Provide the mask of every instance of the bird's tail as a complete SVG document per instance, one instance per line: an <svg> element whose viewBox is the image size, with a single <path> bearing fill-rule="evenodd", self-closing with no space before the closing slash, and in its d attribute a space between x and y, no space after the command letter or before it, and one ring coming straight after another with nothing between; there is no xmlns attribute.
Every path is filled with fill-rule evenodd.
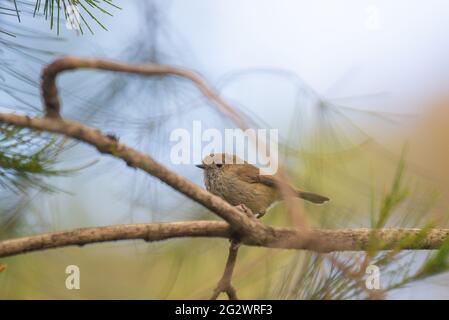
<svg viewBox="0 0 449 320"><path fill-rule="evenodd" d="M313 203L320 204L324 203L330 200L330 199L324 196L319 195L314 193L302 191L297 191L298 197L311 202Z"/></svg>

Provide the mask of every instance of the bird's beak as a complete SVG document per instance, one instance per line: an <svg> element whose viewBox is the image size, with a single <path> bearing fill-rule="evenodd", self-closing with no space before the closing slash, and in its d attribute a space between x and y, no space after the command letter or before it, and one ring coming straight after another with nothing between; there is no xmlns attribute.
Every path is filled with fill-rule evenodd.
<svg viewBox="0 0 449 320"><path fill-rule="evenodd" d="M198 165L195 166L201 169L205 169L205 166L202 164L200 164Z"/></svg>

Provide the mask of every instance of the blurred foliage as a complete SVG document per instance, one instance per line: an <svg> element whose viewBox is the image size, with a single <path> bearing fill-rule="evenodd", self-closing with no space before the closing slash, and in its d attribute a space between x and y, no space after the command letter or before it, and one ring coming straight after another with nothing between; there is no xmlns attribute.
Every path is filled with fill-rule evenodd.
<svg viewBox="0 0 449 320"><path fill-rule="evenodd" d="M371 235L367 244L367 252L322 254L312 253L301 253L292 263L276 293L282 298L291 299L379 299L386 298L389 291L402 287L422 278L448 271L447 261L449 252L446 243L432 254L425 253L428 257L421 262L417 261L415 257L423 253L402 249L406 246L418 245L434 225L435 221L429 221L416 236L405 239L390 251L382 251L385 240L378 237L377 230L386 226L389 219L398 214L397 210L407 201L408 191L404 181L405 167L405 155L404 150L395 172L390 190L382 198L378 210L373 210L371 216ZM370 265L377 266L380 270L382 287L378 290L368 290L365 281L367 276L366 269ZM412 216L419 212L407 211L407 215ZM404 227L396 224L390 224L395 227Z"/></svg>
<svg viewBox="0 0 449 320"><path fill-rule="evenodd" d="M0 91L13 99L18 105L11 106L5 105L0 106L6 109L40 112L41 108L33 105L38 97L35 93L39 87L36 77L23 71L19 67L21 57L40 65L45 61L41 59L53 55L53 52L27 45L25 40L30 39L46 41L58 41L58 39L41 32L21 26L21 14L37 15L42 6L46 18L51 17L51 26L53 27L54 8L66 7L66 1L84 7L83 2L92 7L102 10L97 1L84 1L60 0L44 1L38 0L34 2L10 0L0 0L0 19L4 20L1 25L0 30ZM26 193L27 189L31 187L43 191L55 191L56 189L44 181L44 177L67 175L71 170L59 170L53 169L62 150L68 146L65 139L57 138L47 133L41 133L27 129L15 128L8 125L0 124L0 188L14 192ZM14 15L18 20L11 22L9 18ZM34 98L34 103L28 101L28 97ZM109 0L104 1L112 5ZM20 84L13 85L14 81Z"/></svg>
<svg viewBox="0 0 449 320"><path fill-rule="evenodd" d="M411 188L411 181L416 178L406 170L405 152L394 168L376 165L377 171L381 168L390 174L379 176L380 180L390 180L387 190L378 200L374 193L364 197L362 189L332 199L332 206L316 206L304 204L304 212L314 227L334 228L360 226L372 227L372 235L367 252L351 252L323 254L305 251L281 250L251 247L242 247L239 254L233 282L242 299L387 299L391 291L409 285L426 277L447 271L447 244L435 251L415 251L403 250L404 246L420 242L432 227L445 227L444 222L435 220L432 214L436 199L431 197L432 205L418 206L427 196L420 197L420 188ZM118 298L185 299L208 298L220 275L226 259L228 241L217 239L191 239L149 244L139 241L88 246L81 248L66 248L3 259L8 268L0 280L0 284L5 290L0 292L1 298L92 298L109 299ZM392 251L380 251L383 244L376 236L376 229L386 227L420 227L422 231L398 244ZM64 268L71 263L80 266L82 274L82 291L69 291L64 288ZM280 226L291 224L284 205L280 202L264 218L264 223ZM370 264L380 268L380 290L368 290L365 285L366 269ZM310 181L309 188L326 191L332 188L332 180L317 180L317 185ZM327 175L333 168L321 173L310 167L302 178L307 181L309 176ZM359 206L354 206L351 202L355 193L358 198ZM345 211L341 203L350 202L351 210ZM351 165L355 165L359 160L351 160ZM363 176L369 176L370 171L366 170ZM31 273L28 267L32 262L33 268ZM43 292L36 288L47 288ZM376 164L378 159L371 158ZM347 184L341 180L338 184ZM70 212L74 208L65 208Z"/></svg>
<svg viewBox="0 0 449 320"><path fill-rule="evenodd" d="M57 161L58 155L63 149L63 144L60 139L55 138L50 135L37 132L27 129L18 128L0 123L0 188L9 189L14 192L21 192L25 193L30 186L45 191L56 191L53 187L42 180L42 177L58 176L65 175L71 172L70 170L61 170L53 169Z"/></svg>

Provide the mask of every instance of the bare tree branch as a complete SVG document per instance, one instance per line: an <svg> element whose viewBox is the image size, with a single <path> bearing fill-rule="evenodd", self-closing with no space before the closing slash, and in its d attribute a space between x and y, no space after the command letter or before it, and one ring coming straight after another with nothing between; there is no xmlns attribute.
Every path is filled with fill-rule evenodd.
<svg viewBox="0 0 449 320"><path fill-rule="evenodd" d="M216 221L193 221L189 222L152 223L148 224L136 224L114 225L101 227L83 228L66 231L57 232L1 241L0 244L0 257L6 257L34 251L70 246L83 246L88 244L122 240L142 239L150 242L183 237L220 237L225 238L230 237L232 232L230 227L227 223Z"/></svg>
<svg viewBox="0 0 449 320"><path fill-rule="evenodd" d="M211 101L217 106L220 111L241 127L246 127L246 120L227 103L220 98L196 73L182 68L165 65L151 64L145 64L135 65L100 59L94 59L74 57L67 56L54 61L45 68L42 73L42 95L45 105L45 111L47 116L56 117L60 117L60 104L57 86L56 85L56 79L59 74L65 71L80 69L96 69L117 72L139 74L148 76L163 75L172 75L181 77L189 80L198 87L199 90Z"/></svg>
<svg viewBox="0 0 449 320"><path fill-rule="evenodd" d="M25 253L69 246L82 246L90 244L113 241L140 239L151 242L183 237L208 237L232 239L236 234L227 222L215 221L187 221L181 222L113 225L109 226L85 228L56 232L0 241L0 257L7 257ZM262 241L255 241L250 237L243 237L239 239L241 244L251 246L261 246L270 248L308 250L325 253L335 251L364 251L368 249L369 242L374 232L379 240L379 250L386 250L395 249L407 240L416 237L418 241L409 242L400 248L407 250L427 250L438 249L449 236L449 229L431 229L423 238L421 229L382 229L374 231L366 228L329 230L323 229L310 229L310 237L305 237L301 232L293 228L273 228L270 235Z"/></svg>

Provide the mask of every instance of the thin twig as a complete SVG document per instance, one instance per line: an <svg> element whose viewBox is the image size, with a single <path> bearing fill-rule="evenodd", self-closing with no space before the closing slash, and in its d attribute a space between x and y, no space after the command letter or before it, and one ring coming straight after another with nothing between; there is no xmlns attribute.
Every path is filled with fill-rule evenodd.
<svg viewBox="0 0 449 320"><path fill-rule="evenodd" d="M97 59L83 58L67 56L56 60L43 69L42 76L42 95L45 107L45 111L48 116L60 117L60 101L56 81L57 77L61 72L79 69L93 69L117 72L139 74L147 76L173 75L187 79L197 86L200 91L211 101L215 104L222 113L240 126L246 127L246 120L227 103L218 96L210 86L195 73L186 69L167 65L147 64L134 65L101 59Z"/></svg>
<svg viewBox="0 0 449 320"><path fill-rule="evenodd" d="M231 283L233 271L235 266L239 247L240 245L239 241L235 240L230 240L229 252L224 272L222 277L219 281L211 296L211 300L216 300L220 294L220 293L225 292L228 296L229 300L238 300L237 294L235 289Z"/></svg>

